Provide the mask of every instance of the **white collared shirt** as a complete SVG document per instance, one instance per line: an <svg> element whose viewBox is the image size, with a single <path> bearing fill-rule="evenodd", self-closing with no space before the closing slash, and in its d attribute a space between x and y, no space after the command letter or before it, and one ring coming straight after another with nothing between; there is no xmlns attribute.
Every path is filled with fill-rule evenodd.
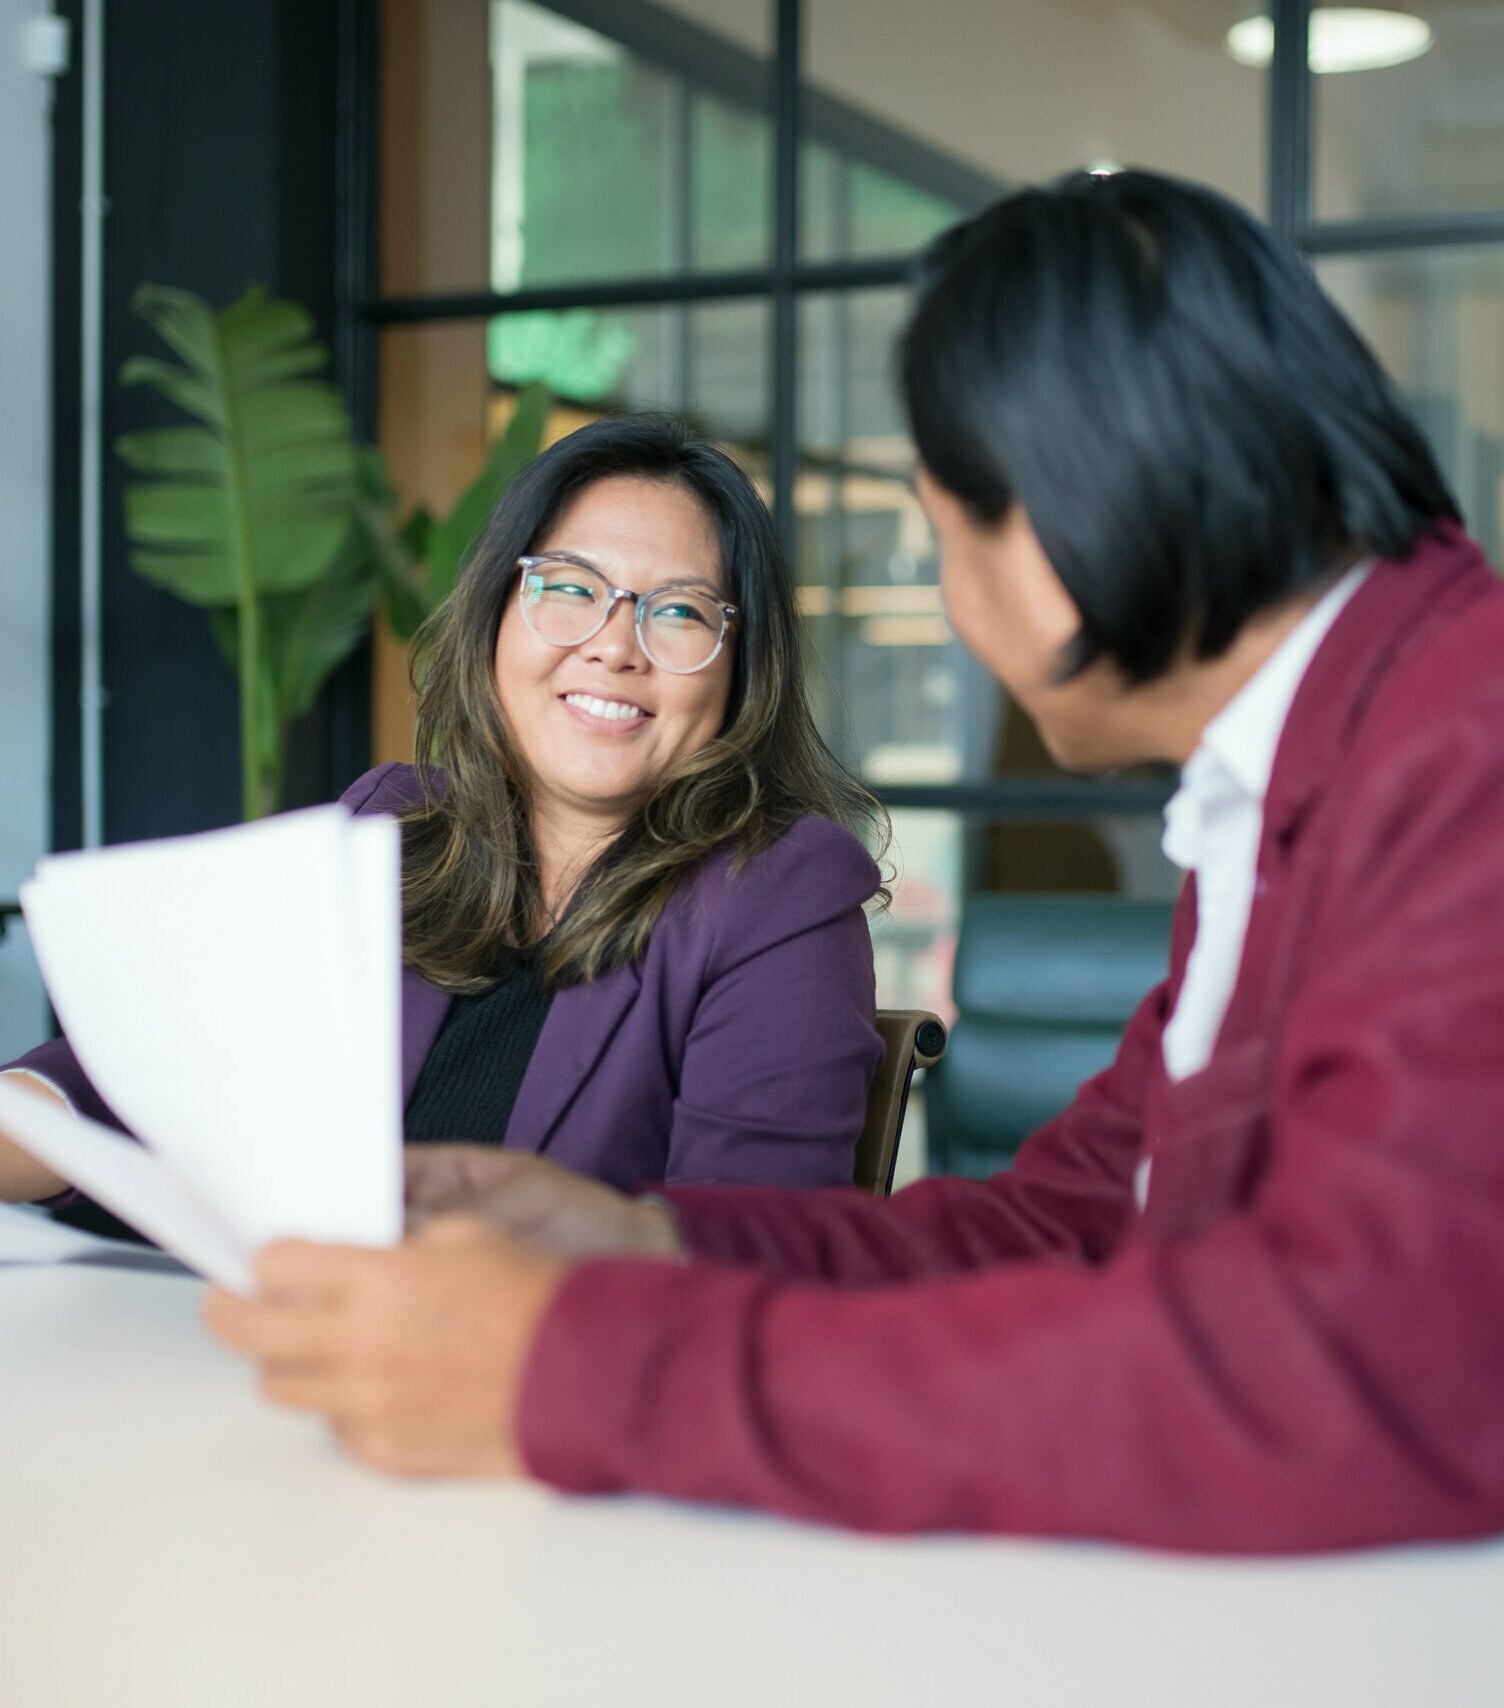
<svg viewBox="0 0 1504 1708"><path fill-rule="evenodd" d="M1164 854L1177 866L1196 875L1197 930L1177 1004L1162 1037L1163 1062L1172 1080L1183 1080L1207 1066L1233 994L1255 893L1265 799L1284 724L1301 682L1322 641L1371 568L1366 561L1350 570L1312 607L1263 665L1204 729L1199 744L1183 768L1180 787L1165 808Z"/></svg>
<svg viewBox="0 0 1504 1708"><path fill-rule="evenodd" d="M1257 885L1265 800L1284 725L1301 683L1322 641L1371 568L1371 559L1350 569L1308 612L1263 665L1204 729L1201 740L1182 770L1180 786L1166 806L1162 849L1171 862L1197 878L1197 930L1175 1009L1162 1035L1162 1057L1170 1079L1180 1081L1204 1069L1210 1059L1235 987ZM1141 1210L1147 1201L1151 1160L1145 1156L1134 1174L1135 1199Z"/></svg>

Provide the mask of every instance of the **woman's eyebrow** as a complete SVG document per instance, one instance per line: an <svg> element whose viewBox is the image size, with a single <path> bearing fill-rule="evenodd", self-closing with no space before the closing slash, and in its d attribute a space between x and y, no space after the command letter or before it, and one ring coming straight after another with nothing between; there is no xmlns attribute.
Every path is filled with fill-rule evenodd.
<svg viewBox="0 0 1504 1708"><path fill-rule="evenodd" d="M664 588L696 587L703 588L717 599L723 597L720 587L708 578L697 576L679 576L660 584Z"/></svg>
<svg viewBox="0 0 1504 1708"><path fill-rule="evenodd" d="M655 584L655 588L703 588L709 595L718 600L725 597L721 587L708 577L690 574L672 577L666 581ZM612 575L592 558L566 548L558 548L536 554L545 558L566 561L591 570L600 575L609 583L614 584Z"/></svg>

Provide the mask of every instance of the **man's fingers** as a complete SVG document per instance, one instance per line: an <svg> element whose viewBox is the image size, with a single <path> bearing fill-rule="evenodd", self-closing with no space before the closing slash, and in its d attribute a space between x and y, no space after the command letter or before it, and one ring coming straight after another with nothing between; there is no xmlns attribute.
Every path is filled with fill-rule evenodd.
<svg viewBox="0 0 1504 1708"><path fill-rule="evenodd" d="M405 1147L404 1156L405 1192L407 1204L436 1208L506 1185L538 1161L534 1158L474 1144L436 1144Z"/></svg>
<svg viewBox="0 0 1504 1708"><path fill-rule="evenodd" d="M410 1445L389 1427L347 1415L331 1416L331 1423L335 1436L346 1450L366 1465L396 1475L414 1474L420 1469Z"/></svg>
<svg viewBox="0 0 1504 1708"><path fill-rule="evenodd" d="M408 1204L429 1203L452 1196L464 1178L458 1154L464 1147L453 1145L405 1146L403 1154L405 1199Z"/></svg>
<svg viewBox="0 0 1504 1708"><path fill-rule="evenodd" d="M327 1368L290 1363L269 1364L262 1374L262 1392L269 1401L291 1408L316 1412L334 1418L356 1420L374 1416L386 1402L388 1391L383 1385L331 1373Z"/></svg>
<svg viewBox="0 0 1504 1708"><path fill-rule="evenodd" d="M509 1242L488 1223L474 1216L448 1214L429 1217L413 1233L414 1244L434 1246L461 1246L484 1247L494 1251L510 1249Z"/></svg>
<svg viewBox="0 0 1504 1708"><path fill-rule="evenodd" d="M405 1236L410 1239L416 1236L433 1220L445 1217L451 1213L447 1205L430 1205L418 1204L409 1200L405 1207L404 1222Z"/></svg>
<svg viewBox="0 0 1504 1708"><path fill-rule="evenodd" d="M268 1245L258 1254L253 1271L262 1299L335 1300L349 1293L386 1254L366 1248L327 1245L301 1240L281 1240Z"/></svg>
<svg viewBox="0 0 1504 1708"><path fill-rule="evenodd" d="M209 1291L204 1310L210 1329L230 1346L261 1361L293 1365L318 1364L327 1359L337 1340L338 1325L328 1309L293 1305L281 1305L243 1299L218 1287Z"/></svg>
<svg viewBox="0 0 1504 1708"><path fill-rule="evenodd" d="M477 1146L461 1144L408 1146L403 1153L406 1201L436 1204L451 1201L476 1189L476 1164L480 1159Z"/></svg>

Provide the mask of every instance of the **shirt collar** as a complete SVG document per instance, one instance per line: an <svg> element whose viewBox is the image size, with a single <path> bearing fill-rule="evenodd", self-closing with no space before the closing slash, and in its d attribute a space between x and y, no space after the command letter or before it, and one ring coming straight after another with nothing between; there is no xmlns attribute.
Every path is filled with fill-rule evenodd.
<svg viewBox="0 0 1504 1708"><path fill-rule="evenodd" d="M1200 741L1182 770L1180 786L1165 809L1164 851L1175 864L1189 870L1199 864L1206 827L1213 815L1240 800L1262 809L1284 725L1305 673L1325 637L1372 567L1370 559L1351 568L1316 602L1263 665L1205 727Z"/></svg>
<svg viewBox="0 0 1504 1708"><path fill-rule="evenodd" d="M1267 791L1283 727L1304 675L1326 635L1371 569L1371 560L1355 565L1316 602L1270 657L1204 729L1197 751L1211 754L1249 797L1261 803Z"/></svg>

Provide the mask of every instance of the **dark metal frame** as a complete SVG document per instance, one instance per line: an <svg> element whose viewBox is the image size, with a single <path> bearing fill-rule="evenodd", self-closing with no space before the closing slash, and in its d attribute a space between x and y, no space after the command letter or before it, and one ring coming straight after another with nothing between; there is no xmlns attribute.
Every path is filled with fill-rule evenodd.
<svg viewBox="0 0 1504 1708"><path fill-rule="evenodd" d="M500 294L482 290L415 296L380 297L375 276L376 135L376 0L339 0L342 20L340 268L336 351L339 371L360 430L374 431L376 337L379 327L545 309L678 305L753 298L771 303L770 393L771 469L777 529L792 559L795 527L793 488L797 457L797 320L800 301L811 292L852 292L905 285L908 256L814 263L799 260L798 147L804 134L841 141L862 158L875 146L876 130L865 114L801 85L804 0L769 0L775 28L771 69L649 0L548 0L554 9L737 99L771 106L774 129L774 230L770 264L765 268L559 285ZM1313 0L1272 0L1276 47L1269 75L1268 219L1272 228L1312 258L1504 242L1504 212L1323 223L1313 219L1311 191L1314 155L1312 81L1304 50ZM1055 822L1158 813L1169 791L1166 781L1133 779L1085 780L1061 777L982 780L937 786L888 786L879 791L888 805L953 811L969 818L1011 822ZM915 179L966 203L1001 187L914 143ZM881 150L891 169L894 137L884 131Z"/></svg>
<svg viewBox="0 0 1504 1708"><path fill-rule="evenodd" d="M364 440L373 440L376 430L376 384L379 317L369 311L377 280L377 129L376 95L379 74L375 0L338 0L338 128L336 174L336 318L333 349L335 375L345 396L356 433Z"/></svg>

